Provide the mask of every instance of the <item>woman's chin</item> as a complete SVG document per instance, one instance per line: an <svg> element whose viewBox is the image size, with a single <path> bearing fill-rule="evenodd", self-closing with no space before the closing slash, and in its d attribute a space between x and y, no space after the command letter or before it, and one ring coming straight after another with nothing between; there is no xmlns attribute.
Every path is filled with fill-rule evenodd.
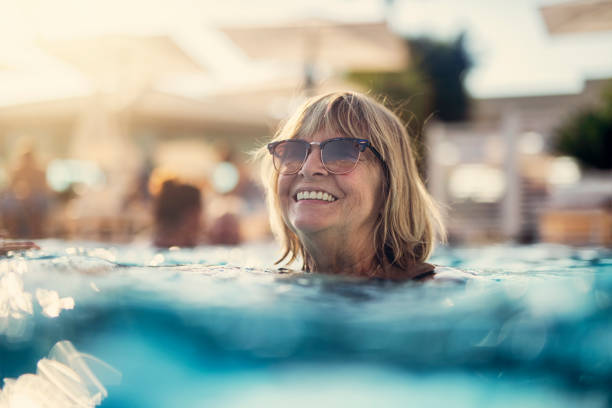
<svg viewBox="0 0 612 408"><path fill-rule="evenodd" d="M330 223L325 220L321 219L303 218L295 218L292 223L294 230L299 233L307 234L318 233L331 227Z"/></svg>

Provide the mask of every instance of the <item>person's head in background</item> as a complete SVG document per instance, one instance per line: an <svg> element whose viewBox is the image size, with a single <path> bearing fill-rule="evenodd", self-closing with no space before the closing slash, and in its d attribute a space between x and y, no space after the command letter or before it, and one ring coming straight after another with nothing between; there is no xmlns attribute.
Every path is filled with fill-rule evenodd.
<svg viewBox="0 0 612 408"><path fill-rule="evenodd" d="M207 232L208 240L211 245L238 245L242 243L242 239L240 229L240 221L237 215L232 213L226 213L212 220L210 227Z"/></svg>
<svg viewBox="0 0 612 408"><path fill-rule="evenodd" d="M154 213L154 245L160 247L169 247L173 246L186 247L192 247L197 245L201 227L201 217L202 203L201 192L197 187L174 180L168 180L163 183L159 193L155 198Z"/></svg>

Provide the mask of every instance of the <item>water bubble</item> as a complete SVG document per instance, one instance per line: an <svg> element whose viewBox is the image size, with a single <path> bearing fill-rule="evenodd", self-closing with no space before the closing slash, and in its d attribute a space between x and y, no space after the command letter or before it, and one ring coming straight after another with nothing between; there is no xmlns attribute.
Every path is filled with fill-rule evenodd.
<svg viewBox="0 0 612 408"><path fill-rule="evenodd" d="M31 298L31 294L25 291L23 287L23 282L17 273L9 273L0 279L0 299L3 299L8 305L8 309L19 314L19 312L24 312L28 314L32 314L33 310Z"/></svg>
<svg viewBox="0 0 612 408"><path fill-rule="evenodd" d="M149 260L148 266L158 266L163 263L165 259L163 255L164 254L159 253L157 255L156 253L150 261Z"/></svg>
<svg viewBox="0 0 612 408"><path fill-rule="evenodd" d="M25 260L21 258L16 258L18 259L14 259L9 262L9 269L16 273L22 275L27 272L28 267L26 262Z"/></svg>
<svg viewBox="0 0 612 408"><path fill-rule="evenodd" d="M59 316L62 310L67 309L73 309L75 303L73 298L71 297L60 298L58 292L52 290L40 289L36 289L36 297L40 305L43 310L43 314L47 316L53 318Z"/></svg>
<svg viewBox="0 0 612 408"><path fill-rule="evenodd" d="M87 255L91 257L99 258L110 262L115 262L116 260L116 255L112 252L107 249L103 248L95 248L95 249L88 251Z"/></svg>

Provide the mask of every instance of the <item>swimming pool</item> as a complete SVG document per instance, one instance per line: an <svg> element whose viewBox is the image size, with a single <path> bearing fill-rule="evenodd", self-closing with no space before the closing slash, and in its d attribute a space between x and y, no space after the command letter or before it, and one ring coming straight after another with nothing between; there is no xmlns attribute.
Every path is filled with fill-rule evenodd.
<svg viewBox="0 0 612 408"><path fill-rule="evenodd" d="M14 378L37 371L37 362L47 356L57 341L68 340L79 351L97 357L122 372L121 383L110 386L101 407L171 407L370 406L537 407L606 407L612 402L612 252L608 249L539 245L524 247L505 245L476 248L440 248L432 262L477 271L477 276L462 284L361 282L320 275L278 272L272 265L277 253L275 244L260 244L234 248L208 247L159 251L144 245L114 246L91 243L73 243L49 240L40 243L44 250L0 260L0 378Z"/></svg>

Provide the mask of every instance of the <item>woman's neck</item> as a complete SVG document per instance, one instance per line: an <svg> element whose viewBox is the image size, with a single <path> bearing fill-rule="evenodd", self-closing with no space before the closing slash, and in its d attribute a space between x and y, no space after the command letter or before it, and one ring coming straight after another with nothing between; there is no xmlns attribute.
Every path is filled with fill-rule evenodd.
<svg viewBox="0 0 612 408"><path fill-rule="evenodd" d="M372 240L359 241L351 240L350 237L330 237L323 234L319 234L314 236L304 236L300 237L305 249L307 255L306 268L312 272L319 272L355 276L364 276L369 277L376 273L378 265Z"/></svg>

